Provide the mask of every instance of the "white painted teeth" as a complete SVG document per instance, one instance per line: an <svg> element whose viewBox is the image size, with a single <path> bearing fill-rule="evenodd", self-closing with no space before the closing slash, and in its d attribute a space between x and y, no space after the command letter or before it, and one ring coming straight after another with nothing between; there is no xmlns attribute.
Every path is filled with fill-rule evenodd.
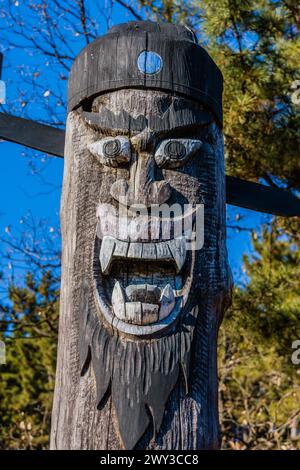
<svg viewBox="0 0 300 470"><path fill-rule="evenodd" d="M186 241L185 237L170 240L162 242L152 243L143 243L122 241L110 236L105 236L102 241L99 258L102 272L104 274L109 274L113 259L138 259L166 261L170 261L175 263L177 274L181 271L186 259Z"/></svg>
<svg viewBox="0 0 300 470"><path fill-rule="evenodd" d="M126 302L125 297L125 293L119 281L116 281L113 289L111 302L114 314L117 318L128 323L139 325L148 325L164 319L171 313L175 306L175 298L173 290L170 284L167 284L163 290L160 297L159 304L155 303L150 303L139 301L132 301ZM154 287L158 289L156 285Z"/></svg>
<svg viewBox="0 0 300 470"><path fill-rule="evenodd" d="M170 284L167 284L163 290L161 296L160 301L160 305L159 318L160 320L165 318L170 314L173 309L175 305L175 298L173 290Z"/></svg>
<svg viewBox="0 0 300 470"><path fill-rule="evenodd" d="M157 285L145 284L141 284L135 285L128 285L125 290L126 292L127 300L131 302L139 301L143 302L152 303L158 303L160 298L161 293L161 289Z"/></svg>

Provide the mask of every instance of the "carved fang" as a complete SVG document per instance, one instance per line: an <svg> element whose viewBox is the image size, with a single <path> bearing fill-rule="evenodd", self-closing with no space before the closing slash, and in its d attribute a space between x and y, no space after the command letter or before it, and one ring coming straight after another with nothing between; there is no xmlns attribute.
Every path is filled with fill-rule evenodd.
<svg viewBox="0 0 300 470"><path fill-rule="evenodd" d="M167 284L163 290L160 300L161 304L160 303L159 320L161 320L165 318L170 314L173 309L175 305L175 298L173 290L170 284Z"/></svg>
<svg viewBox="0 0 300 470"><path fill-rule="evenodd" d="M109 236L105 236L102 241L99 258L102 272L104 274L108 274L109 272L110 267L112 259L112 257L115 246L116 243L114 238Z"/></svg>
<svg viewBox="0 0 300 470"><path fill-rule="evenodd" d="M170 250L175 262L178 274L181 270L185 262L186 258L186 241L185 237L181 237L181 238L174 239L169 241L168 244Z"/></svg>
<svg viewBox="0 0 300 470"><path fill-rule="evenodd" d="M118 281L117 281L114 286L112 294L112 305L114 313L119 319L124 320L126 319L125 310L125 300L123 291L122 287Z"/></svg>

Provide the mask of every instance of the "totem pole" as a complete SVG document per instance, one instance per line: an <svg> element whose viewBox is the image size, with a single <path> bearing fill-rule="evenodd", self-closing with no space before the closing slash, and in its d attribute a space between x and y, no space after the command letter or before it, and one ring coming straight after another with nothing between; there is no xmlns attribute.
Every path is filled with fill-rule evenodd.
<svg viewBox="0 0 300 470"><path fill-rule="evenodd" d="M85 47L74 62L69 79L63 191L61 207L61 223L63 244L61 298L57 373L52 422L51 449L218 449L220 445L218 416L217 357L217 335L224 311L229 304L232 284L225 242L225 178L222 131L222 76L217 66L187 27L147 22L135 22L114 27L104 36ZM163 217L168 207L175 216ZM185 227L189 227L180 233L176 226ZM178 208L189 207L179 215Z"/></svg>
<svg viewBox="0 0 300 470"><path fill-rule="evenodd" d="M63 244L60 326L56 385L52 419L51 448L56 449L218 449L220 444L217 396L217 334L225 309L230 304L232 284L225 243L225 203L285 217L300 216L300 201L292 192L224 175L222 128L222 75L208 54L197 43L195 35L186 27L148 22L134 22L117 26L85 48L75 60L69 80L67 131L0 111L0 138L58 157L66 157L61 213ZM5 85L3 81L0 102L5 100Z"/></svg>

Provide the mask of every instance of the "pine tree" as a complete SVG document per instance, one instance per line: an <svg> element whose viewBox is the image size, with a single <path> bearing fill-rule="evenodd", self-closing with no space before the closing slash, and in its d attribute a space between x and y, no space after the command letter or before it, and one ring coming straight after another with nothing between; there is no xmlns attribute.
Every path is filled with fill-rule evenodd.
<svg viewBox="0 0 300 470"><path fill-rule="evenodd" d="M221 414L225 448L244 449L293 449L300 448L298 418L300 414L300 367L292 362L292 343L300 337L299 312L300 308L299 245L299 236L292 239L287 237L279 221L272 223L271 227L263 227L261 235L253 234L254 255L250 258L246 256L244 260L249 282L243 289L236 287L233 305L226 317L221 329L219 354L220 392Z"/></svg>
<svg viewBox="0 0 300 470"><path fill-rule="evenodd" d="M6 345L6 363L0 366L1 375L0 388L0 449L43 449L48 447L52 398L54 386L58 319L58 293L56 280L50 272L46 272L38 283L34 280L32 274L27 275L25 287L10 286L9 294L10 304L0 310L1 339Z"/></svg>

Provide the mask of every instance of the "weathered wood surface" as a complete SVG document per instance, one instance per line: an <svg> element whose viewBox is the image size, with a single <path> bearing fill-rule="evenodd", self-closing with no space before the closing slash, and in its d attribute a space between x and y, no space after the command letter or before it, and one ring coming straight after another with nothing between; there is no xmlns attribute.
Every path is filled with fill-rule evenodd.
<svg viewBox="0 0 300 470"><path fill-rule="evenodd" d="M217 334L224 310L230 300L231 278L227 260L225 229L225 182L222 133L214 121L194 129L193 137L203 141L202 152L193 156L180 168L157 168L150 151L136 151L135 162L118 168L104 164L89 151L89 146L103 137L111 135L109 131L88 124L81 113L73 110L68 117L66 137L64 178L61 208L61 221L63 246L60 326L56 386L52 422L51 449L120 449L124 448L155 449L218 449L220 444L217 397ZM170 188L169 202L205 203L205 246L193 254L189 253L182 275L185 281L186 312L177 325L164 335L141 340L118 329L118 322L112 327L102 313L97 299L112 291L113 277L124 285L132 283L132 277L139 277L139 284L148 284L150 275L156 281L151 284L164 285L166 277L172 285L172 275L178 283L178 275L168 267L165 271L145 265L138 274L133 263L122 272L122 264L108 275L101 272L99 256L100 242L97 236L97 208L100 203L110 203L116 196L111 190L116 182L127 181L127 190L147 201L149 186L155 182L156 177L167 182ZM101 113L105 108L115 113L121 108L134 118L140 115L161 115L166 103L178 99L159 92L123 90L102 96L94 102L94 112ZM200 109L190 101L179 98L183 107ZM139 157L144 159L144 165L137 164ZM99 339L105 335L106 347ZM103 358L107 359L107 366L103 367ZM153 439L154 427L159 431ZM145 380L146 388L141 385Z"/></svg>

